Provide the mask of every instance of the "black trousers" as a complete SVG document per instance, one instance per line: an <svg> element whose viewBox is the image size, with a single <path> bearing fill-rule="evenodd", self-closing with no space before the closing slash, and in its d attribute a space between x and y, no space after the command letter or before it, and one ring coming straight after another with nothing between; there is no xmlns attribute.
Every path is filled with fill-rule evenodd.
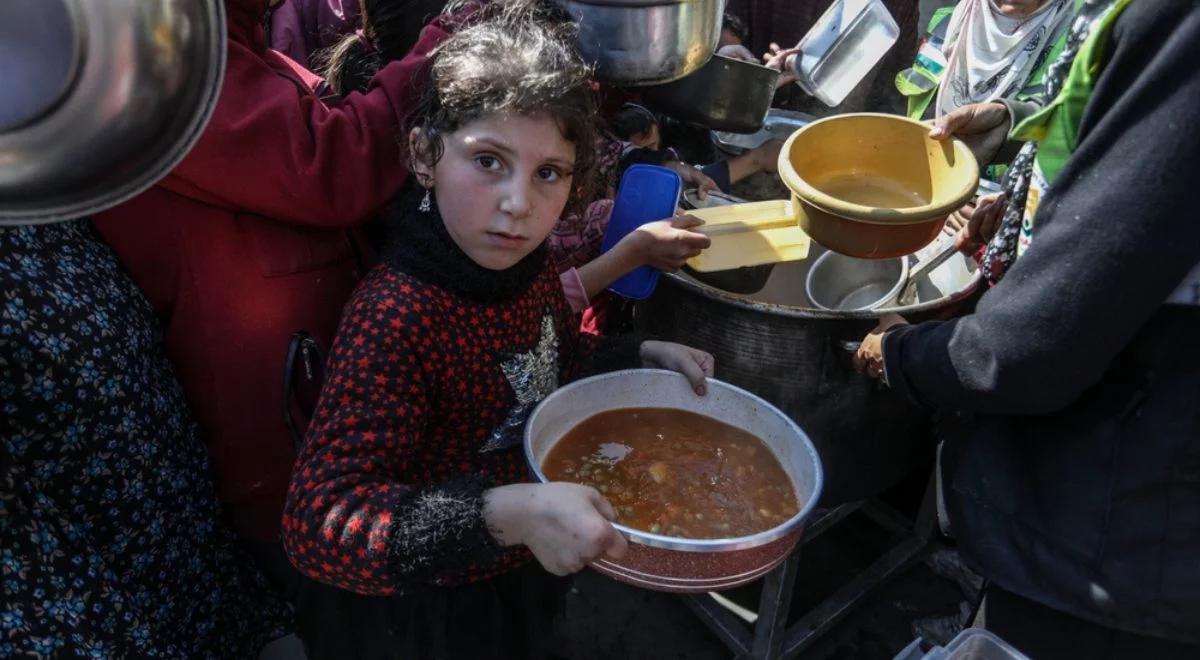
<svg viewBox="0 0 1200 660"><path fill-rule="evenodd" d="M549 575L534 561L522 568L486 581L453 588L422 588L403 595L383 597L364 596L305 579L300 586L296 606L297 632L305 646L308 660L533 660L553 657L558 644L553 636L552 620L561 610L569 580Z"/></svg>
<svg viewBox="0 0 1200 660"><path fill-rule="evenodd" d="M1094 624L991 585L987 590L982 610L975 624L994 633L1034 660L1164 660L1200 658L1200 646L1140 635Z"/></svg>

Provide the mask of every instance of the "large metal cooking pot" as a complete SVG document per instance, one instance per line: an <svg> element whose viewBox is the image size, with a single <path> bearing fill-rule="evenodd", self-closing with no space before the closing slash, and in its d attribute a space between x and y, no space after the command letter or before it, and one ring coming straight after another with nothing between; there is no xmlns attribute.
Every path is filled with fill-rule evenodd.
<svg viewBox="0 0 1200 660"><path fill-rule="evenodd" d="M573 16L579 25L578 48L584 59L594 64L597 79L619 85L651 85L677 80L700 68L712 57L719 39L725 0L557 0Z"/></svg>
<svg viewBox="0 0 1200 660"><path fill-rule="evenodd" d="M882 311L834 312L815 309L804 294L807 271L825 250L816 245L808 260L777 264L763 290L751 295L733 294L702 283L681 273L663 275L654 294L635 308L635 324L644 331L708 351L716 357L716 377L767 399L801 425L819 450L825 471L824 505L832 505L876 494L902 479L914 467L931 457L931 420L926 412L852 368L848 344L859 341L874 327ZM920 282L917 304L885 311L896 312L914 322L951 316L968 309L981 279L972 260L958 254Z"/></svg>
<svg viewBox="0 0 1200 660"><path fill-rule="evenodd" d="M176 165L201 133L215 105L223 74L226 51L224 9L222 0L3 0L0 4L0 97L0 225L42 223L80 217L110 207L144 190Z"/></svg>
<svg viewBox="0 0 1200 660"><path fill-rule="evenodd" d="M763 399L729 384L710 379L705 397L696 396L683 376L670 371L642 369L614 372L581 380L555 391L538 406L529 419L525 434L525 452L530 465L540 481L546 481L541 467L549 451L570 430L593 415L607 410L650 406L685 410L709 416L754 434L769 447L791 479L801 503L800 511L787 521L767 531L748 536L724 539L687 539L651 533L617 524L616 528L631 541L627 554L621 560L601 559L591 564L597 571L628 583L656 590L697 593L730 588L759 578L788 556L798 540L804 524L820 497L823 481L821 461L812 442L790 418Z"/></svg>
<svg viewBox="0 0 1200 660"><path fill-rule="evenodd" d="M704 126L714 130L742 133L754 133L762 128L775 93L779 72L766 66L714 54L711 60L698 70L674 82L645 88L641 95L647 105L680 120Z"/></svg>

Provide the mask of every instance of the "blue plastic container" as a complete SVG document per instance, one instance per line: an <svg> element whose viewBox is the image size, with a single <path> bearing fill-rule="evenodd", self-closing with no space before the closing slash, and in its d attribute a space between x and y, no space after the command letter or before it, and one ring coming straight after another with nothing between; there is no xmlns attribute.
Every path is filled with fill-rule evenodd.
<svg viewBox="0 0 1200 660"><path fill-rule="evenodd" d="M620 182L611 217L602 245L602 252L608 252L624 237L644 224L670 218L675 215L682 189L682 180L674 171L660 166L637 164L628 168ZM608 289L621 296L636 300L645 299L653 293L659 279L659 271L649 266L642 266L615 281Z"/></svg>

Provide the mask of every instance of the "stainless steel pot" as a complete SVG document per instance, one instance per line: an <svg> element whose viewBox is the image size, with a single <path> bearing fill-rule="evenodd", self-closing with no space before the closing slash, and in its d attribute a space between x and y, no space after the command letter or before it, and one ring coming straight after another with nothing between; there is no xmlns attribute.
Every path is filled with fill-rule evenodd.
<svg viewBox="0 0 1200 660"><path fill-rule="evenodd" d="M753 295L731 294L680 273L663 275L654 294L635 308L635 324L642 330L710 352L716 357L716 377L753 393L774 404L802 426L817 447L825 470L824 505L833 505L878 493L902 479L913 466L928 460L932 452L929 415L898 394L855 372L844 343L860 341L875 325L882 311L833 312L817 309L807 300L804 284L808 270L824 250L815 244L808 260L777 264L764 288ZM968 309L981 279L971 259L957 254L920 282L917 304L891 310L914 322L951 316Z"/></svg>
<svg viewBox="0 0 1200 660"><path fill-rule="evenodd" d="M215 104L223 74L226 54L224 8L222 0L3 0L0 4L0 88L6 90L0 102L0 225L42 223L75 218L102 210L141 192L175 166L202 132Z"/></svg>
<svg viewBox="0 0 1200 660"><path fill-rule="evenodd" d="M579 26L578 47L583 58L595 65L597 79L619 85L648 85L669 82L683 77L703 66L712 57L719 39L725 0L559 0L559 4L574 17Z"/></svg>
<svg viewBox="0 0 1200 660"><path fill-rule="evenodd" d="M616 528L631 541L627 554L621 560L602 559L591 564L594 569L624 582L655 590L696 593L731 588L763 576L787 556L798 540L805 521L814 509L822 491L823 472L816 448L797 424L768 402L740 388L710 379L706 396L698 397L680 374L662 370L641 369L614 372L581 380L559 389L544 400L530 416L525 433L526 458L539 481L547 481L541 467L549 451L568 431L591 416L607 410L649 406L680 409L706 415L745 430L764 440L789 476L802 505L797 515L769 530L749 536L724 539L687 539L656 534L616 524Z"/></svg>
<svg viewBox="0 0 1200 660"><path fill-rule="evenodd" d="M814 307L825 310L848 311L874 310L893 301L897 297L908 280L909 270L907 258L879 260L855 258L829 251L817 258L809 270L805 280L805 294Z"/></svg>
<svg viewBox="0 0 1200 660"><path fill-rule="evenodd" d="M675 118L715 130L742 133L754 133L762 128L775 93L779 72L764 66L720 55L715 55L698 70L674 82L645 88L642 93L644 102L649 106Z"/></svg>

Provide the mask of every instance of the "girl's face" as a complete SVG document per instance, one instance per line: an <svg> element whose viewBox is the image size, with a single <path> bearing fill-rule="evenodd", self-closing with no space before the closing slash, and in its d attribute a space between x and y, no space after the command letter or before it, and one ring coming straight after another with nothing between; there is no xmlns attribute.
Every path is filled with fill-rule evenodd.
<svg viewBox="0 0 1200 660"><path fill-rule="evenodd" d="M443 137L443 156L433 168L417 161L414 171L431 184L446 228L458 246L475 262L488 269L503 270L513 266L539 246L549 234L561 215L572 189L572 171L575 161L575 146L563 137L557 123L547 116L496 115L474 121ZM419 129L409 136L414 145L421 139Z"/></svg>
<svg viewBox="0 0 1200 660"><path fill-rule="evenodd" d="M1031 14L1050 0L995 0L994 4L999 12L1004 15L1011 18L1022 18Z"/></svg>

